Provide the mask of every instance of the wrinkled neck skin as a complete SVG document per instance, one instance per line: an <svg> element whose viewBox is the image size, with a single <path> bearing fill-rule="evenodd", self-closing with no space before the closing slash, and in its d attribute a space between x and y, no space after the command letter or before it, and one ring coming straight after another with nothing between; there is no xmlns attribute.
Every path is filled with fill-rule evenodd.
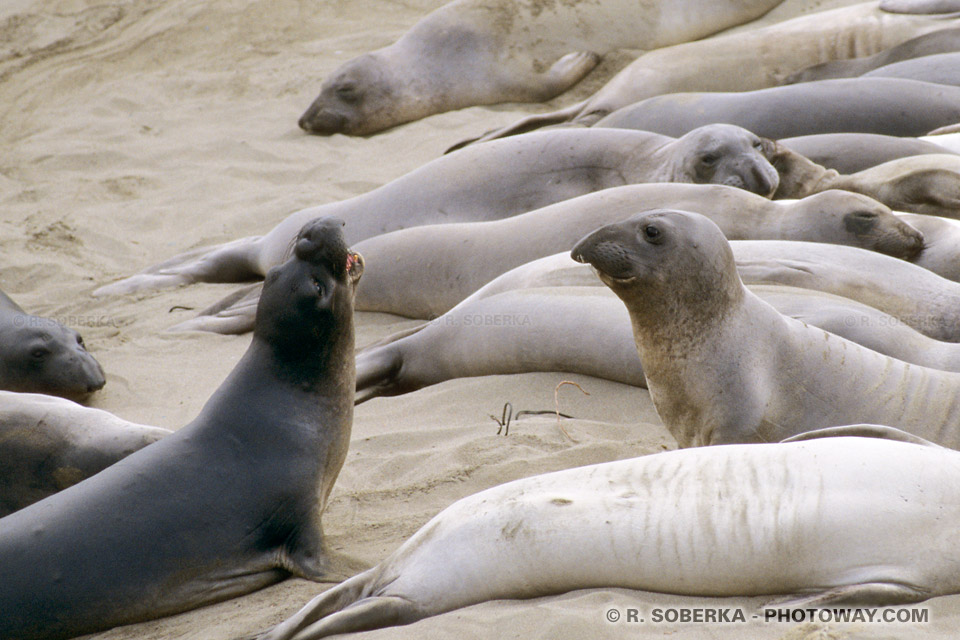
<svg viewBox="0 0 960 640"><path fill-rule="evenodd" d="M830 189L845 189L844 185L846 176L842 176L835 170L826 168L791 150L777 143L776 148L770 160L780 176L779 186L774 194L773 199L798 199Z"/></svg>
<svg viewBox="0 0 960 640"><path fill-rule="evenodd" d="M742 393L744 378L756 374L747 367L740 371L741 356L751 348L745 344L754 340L755 302L759 302L741 286L714 289L709 297L701 290L690 290L686 296L661 297L656 304L645 304L636 297L622 297L629 308L635 341L652 399L659 416L681 447L716 444L729 437L729 424L736 423L751 424L752 416L731 415L728 409L738 407L731 394Z"/></svg>

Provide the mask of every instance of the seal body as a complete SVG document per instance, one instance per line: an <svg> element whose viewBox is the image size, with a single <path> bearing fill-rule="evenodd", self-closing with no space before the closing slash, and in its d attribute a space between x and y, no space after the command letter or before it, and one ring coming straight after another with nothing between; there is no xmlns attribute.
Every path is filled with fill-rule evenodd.
<svg viewBox="0 0 960 640"><path fill-rule="evenodd" d="M960 121L960 88L956 87L900 78L854 78L818 81L743 92L693 92L656 96L622 108L599 120L594 126L638 129L676 136L711 122L726 122L738 125L764 137L775 139L814 134L847 132L910 136L921 136L937 128Z"/></svg>
<svg viewBox="0 0 960 640"><path fill-rule="evenodd" d="M130 454L170 434L168 429L130 423L102 410L85 407L68 400L41 394L29 394L0 391L0 518L91 476Z"/></svg>
<svg viewBox="0 0 960 640"><path fill-rule="evenodd" d="M960 453L939 447L863 437L836 437L781 444L735 445L667 452L524 478L461 499L437 515L379 565L318 596L295 615L263 635L266 640L309 640L339 633L402 624L487 600L534 597L586 588L615 587L700 596L801 594L794 603L902 604L960 590L960 566L953 552L960 491Z"/></svg>
<svg viewBox="0 0 960 640"><path fill-rule="evenodd" d="M545 3L534 0L455 0L427 15L394 44L347 61L325 81L318 96L298 121L302 129L311 133L365 135L432 114L474 105L504 102L536 102L548 100L569 88L595 67L602 55L618 48L649 49L692 40L757 17L779 4L781 0L716 0L708 3L698 0L640 0L604 0Z"/></svg>
<svg viewBox="0 0 960 640"><path fill-rule="evenodd" d="M775 190L779 179L764 153L763 143L753 134L732 126L710 126L678 139L642 132L573 130L543 132L470 149L438 159L390 183L361 196L294 212L264 236L246 238L214 247L202 248L177 256L129 278L98 289L94 295L122 294L140 290L200 282L233 282L259 278L286 258L292 241L302 226L316 217L335 215L345 221L344 235L350 243L406 227L442 223L493 220L512 216L586 193L624 184L671 181L727 184L770 196ZM700 158L710 153L713 163L703 167Z"/></svg>
<svg viewBox="0 0 960 640"><path fill-rule="evenodd" d="M786 317L744 288L730 246L716 225L699 215L668 209L637 215L624 222L602 227L576 244L571 257L595 266L601 279L623 300L630 314L637 347L657 413L682 447L734 442L770 442L813 429L853 423L859 420L896 427L953 448L960 446L960 374L913 366Z"/></svg>
<svg viewBox="0 0 960 640"><path fill-rule="evenodd" d="M911 12L896 13L885 10L876 1L863 3L798 17L761 28L723 35L646 52L621 71L588 100L554 112L529 116L514 124L481 136L480 141L529 131L546 125L569 121L589 125L614 111L654 96L684 92L746 92L781 85L790 74L817 63L872 55L926 33L958 26L956 8L950 7L939 13Z"/></svg>
<svg viewBox="0 0 960 640"><path fill-rule="evenodd" d="M0 390L48 394L74 399L81 399L102 388L106 381L102 367L87 350L79 333L52 319L28 314L4 293L0 291Z"/></svg>
<svg viewBox="0 0 960 640"><path fill-rule="evenodd" d="M788 76L786 80L787 84L820 80L861 76L874 70L908 60L933 55L960 51L960 28L953 27L937 30L911 39L872 55L825 62L804 69Z"/></svg>
<svg viewBox="0 0 960 640"><path fill-rule="evenodd" d="M86 480L0 520L0 636L7 638L68 638L119 625L163 616L252 591L292 575L318 580L326 571L319 517L344 458L349 440L354 388L352 297L363 264L344 245L339 225L323 219L305 227L298 237L293 257L268 275L251 347L193 422Z"/></svg>
<svg viewBox="0 0 960 640"><path fill-rule="evenodd" d="M831 134L817 134L780 139L778 143L798 153L813 162L826 168L835 170L842 174L852 174L892 160L915 155L952 153L952 151L932 141L916 138L859 133L833 133Z"/></svg>
<svg viewBox="0 0 960 640"><path fill-rule="evenodd" d="M358 242L357 250L372 258L357 292L357 309L386 312L417 318L432 318L444 313L485 284L511 268L564 249L597 226L626 218L638 209L660 206L684 206L704 213L719 224L728 238L788 239L853 245L910 260L922 249L922 234L896 218L886 207L866 197L843 191L828 191L794 202L768 200L742 190L719 185L645 184L606 189L499 221L429 225L405 229ZM175 330L205 330L235 333L249 330L257 294L254 287L232 295L194 318L174 326Z"/></svg>

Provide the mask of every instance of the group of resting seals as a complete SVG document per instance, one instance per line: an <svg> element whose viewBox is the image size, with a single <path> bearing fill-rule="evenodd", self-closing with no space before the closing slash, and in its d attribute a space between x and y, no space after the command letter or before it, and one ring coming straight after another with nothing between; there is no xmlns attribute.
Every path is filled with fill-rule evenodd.
<svg viewBox="0 0 960 640"><path fill-rule="evenodd" d="M791 604L906 603L960 590L960 579L951 545L960 454L891 428L863 425L803 434L800 442L681 451L550 474L503 485L459 501L438 515L384 562L324 594L265 637L305 639L411 621L492 598L532 596L594 586L614 586L701 595L805 593ZM188 254L100 293L198 281L267 276L256 309L251 348L194 421L173 434L145 429L135 435L157 441L89 479L0 520L0 636L60 639L180 611L251 591L291 574L314 580L328 573L329 558L323 549L319 517L347 452L355 386L352 315L363 260L346 245L366 238L373 249L384 231L402 232L403 222L348 216L345 230L325 216L337 206L296 213L267 236ZM609 224L578 242L572 256L593 265L627 307L646 381L661 417L682 446L758 440L768 442L821 426L868 420L897 425L951 448L960 446L956 406L960 375L910 366L780 315L743 286L732 249L717 225L699 214L663 209ZM563 164L544 183L530 185L526 178L543 170L520 158L504 172L532 189L512 204L488 195L489 178L463 197L490 225L510 214L629 181L623 167L660 179L738 186L757 208L805 207L814 199L781 206L766 201L782 184L764 140L729 127L713 127L683 154L681 141L642 134L646 160L620 150L621 167L597 161L596 148L574 144L590 135L630 140L631 132L543 134L541 150L564 136ZM851 212L839 218L852 237L890 247L890 252L915 257L921 236L884 209ZM342 212L365 210L438 175L427 173L358 202L338 204ZM554 76L588 65L590 55L576 54L553 66ZM904 538L933 540L923 554L904 553ZM53 475L69 480L85 470L64 461ZM335 92L348 102L358 102L356 86L344 83ZM704 146L736 141L710 162ZM903 460L904 475L891 474L883 458ZM843 389L850 377L866 381L870 391ZM500 147L517 156L530 137ZM492 147L450 155L453 164Z"/></svg>

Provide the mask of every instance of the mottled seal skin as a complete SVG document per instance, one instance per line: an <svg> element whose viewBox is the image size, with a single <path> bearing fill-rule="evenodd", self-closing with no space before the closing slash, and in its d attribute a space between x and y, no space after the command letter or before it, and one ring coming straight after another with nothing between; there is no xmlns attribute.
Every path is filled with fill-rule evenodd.
<svg viewBox="0 0 960 640"><path fill-rule="evenodd" d="M593 266L602 280L624 302L630 314L638 353L643 364L651 398L660 417L682 447L737 442L772 442L805 431L863 420L898 428L953 448L960 447L960 374L910 365L780 314L744 287L729 243L715 224L698 214L673 210L660 210L634 216L625 222L604 226L577 243L570 257Z"/></svg>
<svg viewBox="0 0 960 640"><path fill-rule="evenodd" d="M424 17L393 45L355 57L332 72L319 94L299 120L299 126L308 133L368 135L408 121L467 106L505 102L542 102L562 93L591 71L604 54L616 49L650 49L696 39L762 15L782 0L668 0L604 0L592 2L543 2L539 0L454 0Z"/></svg>
<svg viewBox="0 0 960 640"><path fill-rule="evenodd" d="M683 92L736 92L751 91L781 85L788 75L809 66L828 61L872 55L923 34L960 25L957 13L927 14L918 13L913 15L885 11L875 2L864 3L806 15L758 29L723 35L646 52L621 71L589 99L557 111L529 116L513 124L486 134L476 139L484 141L530 131L543 126L571 121L577 124L588 125L619 109L654 96Z"/></svg>
<svg viewBox="0 0 960 640"><path fill-rule="evenodd" d="M290 215L266 235L250 237L212 247L204 247L176 256L127 279L99 288L93 295L127 294L135 291L203 282L235 282L262 278L268 269L285 260L292 240L303 225L316 217L334 215L346 221L344 232L349 244L398 229L428 224L491 220L512 216L586 193L624 184L655 182L711 182L729 184L769 196L777 188L778 176L766 158L764 144L758 137L739 128L725 125L707 127L676 139L645 132L571 130L543 132L476 147L438 159L371 192L347 200L304 209ZM709 155L709 166L700 161Z"/></svg>
<svg viewBox="0 0 960 640"><path fill-rule="evenodd" d="M117 461L171 433L168 429L127 422L105 411L82 406L72 401L47 395L0 391L0 517L5 516L94 475Z"/></svg>
<svg viewBox="0 0 960 640"><path fill-rule="evenodd" d="M693 92L656 96L619 109L595 123L594 127L614 127L652 131L672 136L679 136L694 128L713 122L725 122L741 126L763 137L776 139L815 134L847 132L908 136L920 136L940 127L960 121L960 87L896 78L854 78L817 81L744 92Z"/></svg>
<svg viewBox="0 0 960 640"><path fill-rule="evenodd" d="M328 559L323 550L320 515L346 454L352 418L354 380L353 294L363 261L346 248L338 221L318 220L305 227L297 239L292 259L268 273L250 348L194 421L174 433L134 453L92 477L0 520L0 637L26 639L66 638L171 614L246 593L293 575L315 580L324 576Z"/></svg>
<svg viewBox="0 0 960 640"><path fill-rule="evenodd" d="M798 201L771 201L745 191L719 185L649 184L610 188L499 221L419 226L371 238L356 245L358 250L371 259L362 284L357 289L357 309L385 312L417 318L432 318L442 314L503 272L536 258L566 249L584 234L607 222L619 221L641 209L663 206L681 206L701 212L715 221L730 239L784 239L852 245L911 260L923 247L922 233L896 218L888 208L862 195L841 191L826 191ZM174 326L172 330L203 330L237 334L250 329L258 291L252 286L235 293L191 319Z"/></svg>
<svg viewBox="0 0 960 640"><path fill-rule="evenodd" d="M465 497L439 513L379 565L319 595L297 613L262 636L263 640L311 640L337 634L404 624L487 600L538 597L586 588L615 587L696 596L792 595L791 599L775 606L888 605L915 602L960 591L960 564L954 551L955 524L960 515L960 454L897 431L871 425L857 425L806 434L804 440L787 443L738 445L671 451L524 478Z"/></svg>
<svg viewBox="0 0 960 640"><path fill-rule="evenodd" d="M80 400L103 387L106 381L102 367L87 350L79 333L51 319L28 314L4 293L0 291L0 389L21 392L42 393Z"/></svg>
<svg viewBox="0 0 960 640"><path fill-rule="evenodd" d="M835 170L842 174L852 174L893 160L916 155L956 153L933 140L876 134L856 133L833 133L793 137L777 140L779 144L796 152L813 162L826 168Z"/></svg>
<svg viewBox="0 0 960 640"><path fill-rule="evenodd" d="M825 62L806 68L790 75L785 79L785 84L839 78L858 77L874 70L906 60L939 54L960 51L960 27L942 29L916 37L872 55Z"/></svg>

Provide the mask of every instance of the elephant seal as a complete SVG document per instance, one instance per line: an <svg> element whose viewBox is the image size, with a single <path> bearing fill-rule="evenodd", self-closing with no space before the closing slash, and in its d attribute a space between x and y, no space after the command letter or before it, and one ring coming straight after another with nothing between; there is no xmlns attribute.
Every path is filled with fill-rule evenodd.
<svg viewBox="0 0 960 640"><path fill-rule="evenodd" d="M353 291L362 270L362 258L346 249L339 221L319 220L306 225L297 238L292 259L268 273L250 348L194 421L174 433L134 453L88 479L0 520L0 637L26 639L68 638L120 625L164 616L246 593L293 575L315 580L325 575L327 560L322 545L320 515L346 454L352 418L354 379Z"/></svg>
<svg viewBox="0 0 960 640"><path fill-rule="evenodd" d="M755 135L739 128L725 125L705 127L677 140L645 132L552 131L482 146L438 159L371 192L343 201L307 208L291 214L266 235L245 238L217 246L197 249L167 260L125 280L99 288L93 295L126 294L140 290L202 282L233 282L261 278L267 270L286 259L291 242L305 222L321 216L336 216L346 221L345 235L349 244L402 228L427 224L502 219L593 191L626 184L653 182L725 183L768 196L777 188L778 177L764 154L766 147Z"/></svg>
<svg viewBox="0 0 960 640"><path fill-rule="evenodd" d="M877 69L906 60L939 54L960 51L960 28L945 28L913 38L872 55L825 62L808 67L786 77L784 84L840 78L858 77Z"/></svg>
<svg viewBox="0 0 960 640"><path fill-rule="evenodd" d="M774 202L742 190L719 185L643 184L606 189L503 220L414 227L370 238L355 246L371 260L357 294L357 310L392 313L415 318L436 318L495 277L532 259L564 250L585 234L603 224L624 219L641 208L684 206L703 213L718 223L729 238L784 239L854 245L910 260L923 248L922 234L896 218L888 208L866 197L842 191L831 191L794 202ZM244 289L201 312L199 316L174 326L172 330L202 330L235 333L249 330L256 301L256 289Z"/></svg>
<svg viewBox="0 0 960 640"><path fill-rule="evenodd" d="M956 70L960 62L960 52L953 52L920 57L884 66L864 74L859 77L880 77L912 79L941 84L956 86L960 86L960 73Z"/></svg>
<svg viewBox="0 0 960 640"><path fill-rule="evenodd" d="M21 392L41 393L75 399L81 399L102 388L106 382L102 367L87 350L79 333L52 319L28 314L7 295L0 291L0 389Z"/></svg>
<svg viewBox="0 0 960 640"><path fill-rule="evenodd" d="M856 132L919 137L939 127L960 121L960 87L896 78L854 78L817 81L744 92L696 92L656 96L622 108L599 120L592 126L637 129L675 136L712 122L725 122L741 126L763 137L775 139L822 133Z"/></svg>
<svg viewBox="0 0 960 640"><path fill-rule="evenodd" d="M806 15L758 29L723 35L646 52L625 68L587 100L553 112L528 116L511 125L488 133L476 139L484 141L530 131L548 125L571 122L588 126L614 111L653 96L684 92L743 92L778 86L792 73L818 63L874 54L926 33L960 25L960 15L951 12L938 15L903 14L886 11L876 2L864 2L854 5ZM454 148L469 144L469 140L456 144Z"/></svg>
<svg viewBox="0 0 960 640"><path fill-rule="evenodd" d="M960 220L951 219L929 215L924 215L908 213L897 213L896 216L922 233L924 237L924 246L922 251L910 261L916 264L954 282L960 282Z"/></svg>
<svg viewBox="0 0 960 640"><path fill-rule="evenodd" d="M862 421L896 427L946 446L960 447L960 374L910 365L781 314L743 287L730 244L716 225L700 214L671 210L656 210L596 230L577 243L570 257L593 266L603 282L624 302L630 314L636 344L656 411L681 447L738 442L770 442L813 429Z"/></svg>
<svg viewBox="0 0 960 640"><path fill-rule="evenodd" d="M723 446L664 452L534 476L503 484L461 499L439 513L380 564L317 596L298 612L260 637L264 640L311 640L337 634L403 624L488 600L537 597L579 589L613 587L695 596L788 595L793 598L776 606L889 605L910 603L960 591L960 567L951 544L960 512L960 453L882 427L856 425L807 434L804 440L786 443ZM891 460L896 460L898 473L890 473Z"/></svg>
<svg viewBox="0 0 960 640"><path fill-rule="evenodd" d="M564 92L594 68L604 54L617 49L650 49L693 40L761 16L782 0L716 0L710 3L699 0L660 0L545 3L539 0L454 0L424 17L394 44L347 61L324 82L319 95L298 121L301 128L309 133L367 135L429 115L470 106L506 102L542 102Z"/></svg>
<svg viewBox="0 0 960 640"><path fill-rule="evenodd" d="M870 197L895 210L935 216L960 217L960 156L953 154L930 154L900 158L848 175L842 175L814 163L779 144L777 150L771 157L780 177L780 184L774 198L800 198L830 189L838 189L856 192Z"/></svg>
<svg viewBox="0 0 960 640"><path fill-rule="evenodd" d="M776 141L781 145L828 169L832 169L842 174L852 174L892 160L915 155L957 153L935 142L936 140L863 133L830 133L786 138Z"/></svg>
<svg viewBox="0 0 960 640"><path fill-rule="evenodd" d="M127 422L106 411L85 407L68 400L47 395L0 391L0 518L16 511L93 475L130 454L173 432L166 429Z"/></svg>

